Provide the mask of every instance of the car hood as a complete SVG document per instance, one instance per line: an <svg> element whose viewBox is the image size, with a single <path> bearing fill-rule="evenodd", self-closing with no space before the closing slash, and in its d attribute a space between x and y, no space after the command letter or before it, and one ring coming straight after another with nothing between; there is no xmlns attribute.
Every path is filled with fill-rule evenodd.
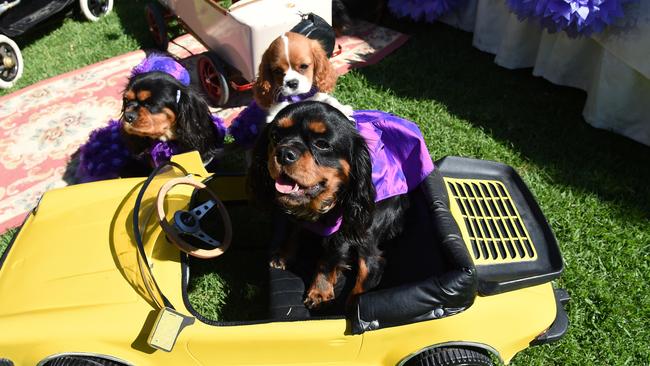
<svg viewBox="0 0 650 366"><path fill-rule="evenodd" d="M0 320L10 315L73 310L130 304L155 305L155 297L162 295L148 292L146 282L150 282L149 272L142 270L132 228L133 204L143 182L144 178L130 178L96 182L71 186L46 192L35 210L30 214L11 247L0 270ZM180 288L180 255L178 250L167 242L154 215L145 219L153 205L158 188L171 178L177 177L182 173L175 169L157 176L146 191L140 212L140 221L148 223L142 227L146 253L158 284L163 283L166 289ZM169 212L187 206L192 190L187 187L178 187L166 202ZM186 165L192 166L197 157L192 156ZM206 173L198 158L200 173Z"/></svg>
<svg viewBox="0 0 650 366"><path fill-rule="evenodd" d="M141 179L125 179L121 180L91 183L49 191L42 198L37 210L30 214L15 240L0 271L0 297L2 301L0 316L15 314L100 306L117 303L134 302L138 300L138 296L121 271L117 258L121 255L112 243L115 213L126 196Z"/></svg>

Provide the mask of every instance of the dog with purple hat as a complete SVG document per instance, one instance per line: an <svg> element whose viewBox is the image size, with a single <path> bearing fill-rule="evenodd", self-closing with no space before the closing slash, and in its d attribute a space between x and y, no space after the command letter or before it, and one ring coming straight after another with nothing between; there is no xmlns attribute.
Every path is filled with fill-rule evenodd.
<svg viewBox="0 0 650 366"><path fill-rule="evenodd" d="M119 119L109 121L108 125L92 132L88 141L79 148L79 163L75 174L76 182L86 182L132 176L144 176L149 174L153 168L169 160L172 155L197 150L206 165L213 161L223 143L226 131L223 121L211 113L204 97L190 85L190 74L182 65L169 56L158 54L151 54L133 69L123 93L121 115Z"/></svg>

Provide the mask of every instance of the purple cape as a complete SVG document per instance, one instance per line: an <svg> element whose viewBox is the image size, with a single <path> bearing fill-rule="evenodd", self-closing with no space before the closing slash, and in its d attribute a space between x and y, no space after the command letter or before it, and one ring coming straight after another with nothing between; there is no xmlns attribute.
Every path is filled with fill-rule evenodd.
<svg viewBox="0 0 650 366"><path fill-rule="evenodd" d="M361 110L355 112L353 117L356 121L357 129L367 143L372 165L372 178L376 193L375 202L406 193L418 186L435 168L422 135L417 125L409 121L385 112L373 110ZM303 226L313 232L322 236L328 236L338 231L342 223L342 214L328 215L323 219L313 223L304 223Z"/></svg>

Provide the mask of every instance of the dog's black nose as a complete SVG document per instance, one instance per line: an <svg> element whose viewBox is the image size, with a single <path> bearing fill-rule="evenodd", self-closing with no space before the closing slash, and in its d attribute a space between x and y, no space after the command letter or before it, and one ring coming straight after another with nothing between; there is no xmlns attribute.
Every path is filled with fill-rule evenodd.
<svg viewBox="0 0 650 366"><path fill-rule="evenodd" d="M124 115L124 120L129 123L131 123L137 119L137 113L135 112L125 112Z"/></svg>
<svg viewBox="0 0 650 366"><path fill-rule="evenodd" d="M284 165L290 165L294 163L298 160L300 154L297 150L291 147L282 147L277 150L276 157L279 164Z"/></svg>
<svg viewBox="0 0 650 366"><path fill-rule="evenodd" d="M297 88L299 84L298 80L294 79L287 81L286 84L289 88L294 89L296 89Z"/></svg>

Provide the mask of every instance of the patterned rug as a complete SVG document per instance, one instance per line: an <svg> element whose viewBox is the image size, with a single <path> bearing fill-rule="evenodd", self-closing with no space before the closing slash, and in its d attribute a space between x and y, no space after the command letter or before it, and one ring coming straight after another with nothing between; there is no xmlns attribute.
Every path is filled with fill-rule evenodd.
<svg viewBox="0 0 650 366"><path fill-rule="evenodd" d="M47 190L67 185L63 177L72 156L87 139L91 131L106 124L109 119L118 117L121 109L121 94L131 69L145 57L144 51L135 51L43 81L0 98L0 234L10 227L19 225L25 216L35 205L42 194ZM343 52L331 59L338 73L343 74L351 69L375 63L400 46L408 39L406 35L370 24L363 24L356 28L355 36L344 36L336 39ZM186 60L186 66L192 68L192 56L207 50L189 34L176 39L170 46L170 52ZM227 121L231 121L243 107L214 110ZM248 101L242 99L241 106Z"/></svg>

